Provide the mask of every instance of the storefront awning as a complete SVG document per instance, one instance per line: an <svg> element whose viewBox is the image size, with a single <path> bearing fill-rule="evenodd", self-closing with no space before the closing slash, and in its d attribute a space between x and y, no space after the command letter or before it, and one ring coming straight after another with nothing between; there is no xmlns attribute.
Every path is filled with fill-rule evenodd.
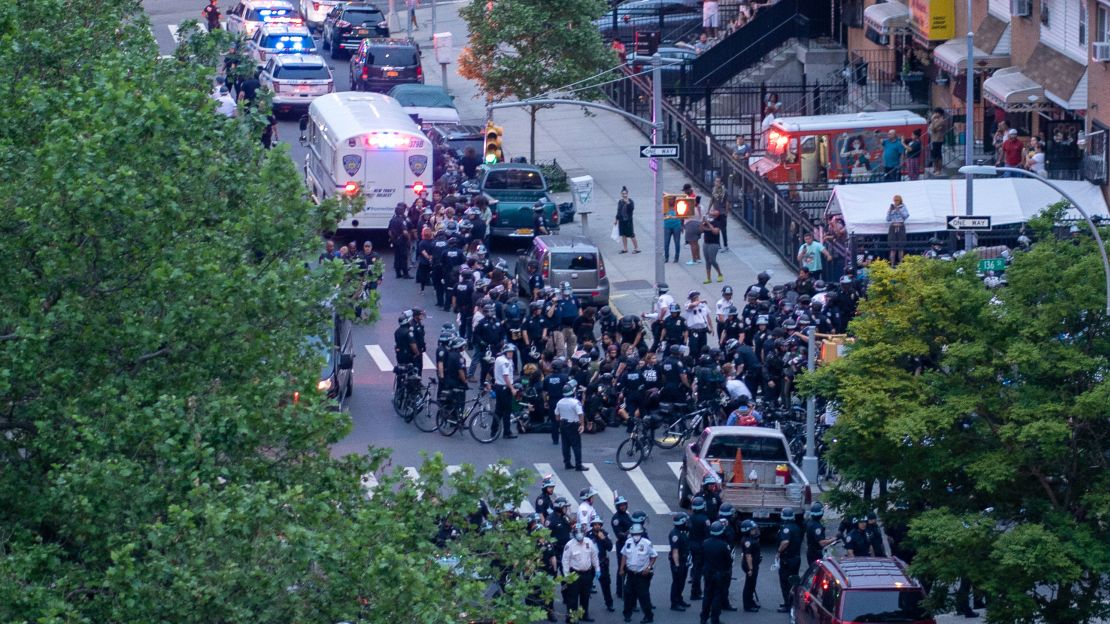
<svg viewBox="0 0 1110 624"><path fill-rule="evenodd" d="M864 9L864 21L867 28L873 30L877 35L886 36L909 33L910 11L905 5L898 2L891 1L869 6Z"/></svg>
<svg viewBox="0 0 1110 624"><path fill-rule="evenodd" d="M1061 107L1070 110L1085 109L1087 105L1087 66L1072 59L1040 42L1026 63L1024 71L1029 78L1043 86L1047 98Z"/></svg>
<svg viewBox="0 0 1110 624"><path fill-rule="evenodd" d="M1018 67L1009 67L998 70L982 83L982 91L985 98L992 103L1008 112L1025 112L1041 110L1052 104L1046 97L1044 87L1027 76Z"/></svg>
<svg viewBox="0 0 1110 624"><path fill-rule="evenodd" d="M967 63L966 40L962 39L952 39L937 47L933 53L934 59L939 67L950 73L961 73L967 71ZM976 46L973 50L973 69L977 71L996 69L1006 67L1010 64L1009 54L1003 55L987 52Z"/></svg>

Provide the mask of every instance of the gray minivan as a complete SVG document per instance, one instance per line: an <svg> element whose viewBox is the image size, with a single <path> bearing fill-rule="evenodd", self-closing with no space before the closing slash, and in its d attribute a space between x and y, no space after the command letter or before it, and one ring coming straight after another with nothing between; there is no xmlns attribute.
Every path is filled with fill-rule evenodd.
<svg viewBox="0 0 1110 624"><path fill-rule="evenodd" d="M534 238L530 250L518 259L516 270L517 283L521 285L521 293L527 297L528 272L527 267L530 261L537 262L546 285L558 287L564 282L570 282L575 297L582 303L603 306L609 303L610 288L602 256L598 248L588 239L580 236L560 235L545 235Z"/></svg>

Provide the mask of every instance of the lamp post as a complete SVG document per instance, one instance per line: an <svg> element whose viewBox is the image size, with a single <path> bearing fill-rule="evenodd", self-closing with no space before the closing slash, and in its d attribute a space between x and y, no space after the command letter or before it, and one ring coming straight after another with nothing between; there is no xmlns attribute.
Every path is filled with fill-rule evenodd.
<svg viewBox="0 0 1110 624"><path fill-rule="evenodd" d="M972 0L967 0L967 11L966 18L968 31L966 44L967 60L966 88L965 93L965 166L973 166L974 150L974 98L974 33L971 26L972 18ZM973 215L973 174L965 174L966 194L965 213L968 217ZM973 231L965 234L965 250L969 251L973 249L977 240Z"/></svg>
<svg viewBox="0 0 1110 624"><path fill-rule="evenodd" d="M980 165L965 165L958 170L969 177L973 175L996 175L1001 172L1034 179L1055 190L1080 213L1088 226L1098 246L1103 266L1106 285L1106 315L1110 318L1110 263L1105 246L1097 227L1082 206L1075 199L1070 196L1057 184L1024 169L1009 167L1000 167Z"/></svg>

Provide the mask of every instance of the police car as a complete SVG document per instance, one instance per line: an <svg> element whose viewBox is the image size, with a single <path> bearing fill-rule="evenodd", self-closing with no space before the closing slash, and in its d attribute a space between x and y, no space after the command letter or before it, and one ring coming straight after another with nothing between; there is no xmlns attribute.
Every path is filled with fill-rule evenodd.
<svg viewBox="0 0 1110 624"><path fill-rule="evenodd" d="M308 28L302 25L294 26L278 24L264 24L255 33L247 45L247 53L259 68L264 67L271 56L282 54L307 54L316 52L316 45Z"/></svg>
<svg viewBox="0 0 1110 624"><path fill-rule="evenodd" d="M275 111L286 111L298 108L307 108L313 99L319 96L334 92L334 81L331 69L319 54L273 54L268 57L266 64L259 77L261 86L273 92L272 104Z"/></svg>
<svg viewBox="0 0 1110 624"><path fill-rule="evenodd" d="M240 0L232 10L226 15L226 28L229 32L242 35L249 41L262 24L272 24L303 25L303 18L301 12L297 10L289 0Z"/></svg>

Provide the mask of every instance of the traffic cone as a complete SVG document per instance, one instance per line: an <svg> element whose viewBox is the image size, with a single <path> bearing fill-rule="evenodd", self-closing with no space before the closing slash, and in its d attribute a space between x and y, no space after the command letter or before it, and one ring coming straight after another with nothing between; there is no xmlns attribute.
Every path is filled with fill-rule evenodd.
<svg viewBox="0 0 1110 624"><path fill-rule="evenodd" d="M733 468L733 472L731 482L734 483L743 483L744 479L743 462L741 449L737 447Z"/></svg>

